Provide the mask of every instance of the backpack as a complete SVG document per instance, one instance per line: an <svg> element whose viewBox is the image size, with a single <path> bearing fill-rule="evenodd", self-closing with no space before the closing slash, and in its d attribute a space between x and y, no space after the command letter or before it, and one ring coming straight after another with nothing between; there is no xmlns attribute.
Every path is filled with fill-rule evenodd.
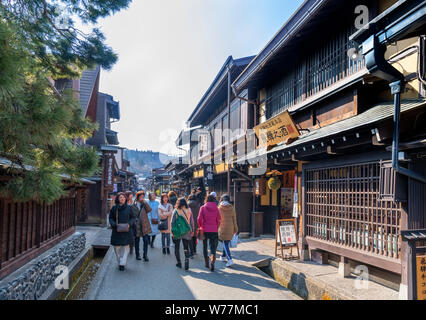
<svg viewBox="0 0 426 320"><path fill-rule="evenodd" d="M180 238L191 230L191 228L188 223L186 219L182 216L178 214L176 210L175 209L177 216L176 220L172 227L173 238L178 239Z"/></svg>

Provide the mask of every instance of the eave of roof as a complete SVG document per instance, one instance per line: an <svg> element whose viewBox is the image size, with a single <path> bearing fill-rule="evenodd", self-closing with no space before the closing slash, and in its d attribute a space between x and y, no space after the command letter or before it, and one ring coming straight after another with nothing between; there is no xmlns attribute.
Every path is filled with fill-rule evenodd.
<svg viewBox="0 0 426 320"><path fill-rule="evenodd" d="M327 0L305 0L295 12L267 44L253 60L248 65L241 73L233 83L233 86L239 91L246 85L250 77L259 71L278 50L282 48L292 35L309 20L309 18L327 2Z"/></svg>
<svg viewBox="0 0 426 320"><path fill-rule="evenodd" d="M22 171L22 168L18 166L8 159L4 158L0 158L0 167L4 169L13 169L17 171ZM87 184L95 184L94 182L89 180L90 179L82 178L77 178L76 181L80 183ZM61 174L59 175L64 181L69 181L73 180L70 175L65 174ZM28 171L33 171L35 167L28 165L23 165L24 169Z"/></svg>
<svg viewBox="0 0 426 320"><path fill-rule="evenodd" d="M220 88L222 83L223 83L227 76L228 67L232 72L235 68L247 66L254 57L255 56L251 56L237 59L234 60L232 56L229 56L223 65L213 81L193 111L188 119L188 122L191 122L195 117L203 108L209 101L216 91Z"/></svg>
<svg viewBox="0 0 426 320"><path fill-rule="evenodd" d="M96 66L93 70L86 70L84 71L80 80L80 104L84 112L85 115L93 92L97 77L99 76L100 70L100 66Z"/></svg>
<svg viewBox="0 0 426 320"><path fill-rule="evenodd" d="M358 115L352 117L315 130L300 136L299 139L288 145L284 143L278 145L266 152L267 154L271 154L277 152L304 144L309 143L335 135L376 123L377 122L392 118L394 111L393 101L389 101L378 104L364 112ZM417 108L421 107L426 105L426 100L403 100L401 103L401 113ZM252 152L238 161L251 160L264 155L266 150L264 149L260 149Z"/></svg>

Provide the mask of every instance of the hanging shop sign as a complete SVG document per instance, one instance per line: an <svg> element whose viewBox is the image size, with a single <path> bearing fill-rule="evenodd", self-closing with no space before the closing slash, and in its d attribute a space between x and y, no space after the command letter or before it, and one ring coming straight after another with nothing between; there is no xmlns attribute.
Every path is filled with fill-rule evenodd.
<svg viewBox="0 0 426 320"><path fill-rule="evenodd" d="M214 179L214 173L212 165L206 165L204 169L205 174L204 177L204 182L205 186L209 187L213 187Z"/></svg>
<svg viewBox="0 0 426 320"><path fill-rule="evenodd" d="M416 257L417 267L417 300L426 300L426 255L421 255L423 256L418 256Z"/></svg>
<svg viewBox="0 0 426 320"><path fill-rule="evenodd" d="M114 155L109 153L107 153L103 156L105 157L104 168L104 187L107 189L113 189L114 179Z"/></svg>
<svg viewBox="0 0 426 320"><path fill-rule="evenodd" d="M289 138L297 138L300 134L293 121L289 113L286 111L277 116L259 125L254 128L256 135L259 138L260 146L265 146L270 147L282 142L286 142Z"/></svg>
<svg viewBox="0 0 426 320"><path fill-rule="evenodd" d="M298 240L296 223L296 219L281 219L276 221L276 230L275 235L276 233L275 244L275 257L279 256L278 255L278 247L280 247L281 258L284 259L288 256L288 258L293 258L293 248L297 248L297 257L299 260L300 256L298 245ZM290 255L284 256L284 248L290 248Z"/></svg>

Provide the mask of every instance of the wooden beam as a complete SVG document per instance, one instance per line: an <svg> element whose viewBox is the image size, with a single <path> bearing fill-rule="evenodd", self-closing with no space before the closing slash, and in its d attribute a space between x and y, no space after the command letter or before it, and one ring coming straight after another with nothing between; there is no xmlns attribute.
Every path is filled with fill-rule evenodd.
<svg viewBox="0 0 426 320"><path fill-rule="evenodd" d="M335 149L333 146L329 145L327 147L327 154L332 155L339 155L339 154Z"/></svg>
<svg viewBox="0 0 426 320"><path fill-rule="evenodd" d="M357 250L339 245L335 245L323 240L318 239L311 237L306 237L306 240L311 250L313 248L324 250L347 258L381 268L397 274L401 274L401 270L402 268L400 260L388 258L386 257Z"/></svg>

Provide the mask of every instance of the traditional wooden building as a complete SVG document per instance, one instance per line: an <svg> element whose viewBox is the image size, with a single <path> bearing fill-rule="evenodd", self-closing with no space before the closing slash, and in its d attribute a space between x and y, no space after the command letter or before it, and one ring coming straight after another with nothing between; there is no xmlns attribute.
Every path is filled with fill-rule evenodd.
<svg viewBox="0 0 426 320"><path fill-rule="evenodd" d="M249 103L251 96L251 90L243 90L237 97L232 91L231 84L254 57L247 57L235 60L231 55L224 64L208 89L186 122L190 128L182 132L178 139L177 145L182 148L185 144L189 150L187 157L183 157L181 161L188 166L177 173L179 178L187 181L185 193L189 194L194 187L201 187L205 194L215 191L218 197L225 193L229 194L237 209L237 218L241 232L248 232L250 228L250 217L252 197L251 188L251 179L241 172L236 164L231 163L236 160L241 146L246 146L247 140L247 129L253 127L253 109Z"/></svg>
<svg viewBox="0 0 426 320"><path fill-rule="evenodd" d="M402 296L406 295L407 273L407 249L401 240L401 229L425 227L425 145L426 129L424 125L426 112L424 66L425 3L421 1L336 1L306 0L233 83L237 94L248 87L257 92L256 119L264 133L259 135L259 149L245 158L251 163L267 161L267 172L256 179L257 210L264 212L264 233L273 233L276 219L280 217L297 217L303 259L309 259L313 251L327 256L331 264L335 262L343 276L347 276L360 264L368 265L370 277L400 290ZM368 9L366 19L370 27L356 25L360 7ZM280 181L281 187L270 189L264 183L273 176Z"/></svg>

